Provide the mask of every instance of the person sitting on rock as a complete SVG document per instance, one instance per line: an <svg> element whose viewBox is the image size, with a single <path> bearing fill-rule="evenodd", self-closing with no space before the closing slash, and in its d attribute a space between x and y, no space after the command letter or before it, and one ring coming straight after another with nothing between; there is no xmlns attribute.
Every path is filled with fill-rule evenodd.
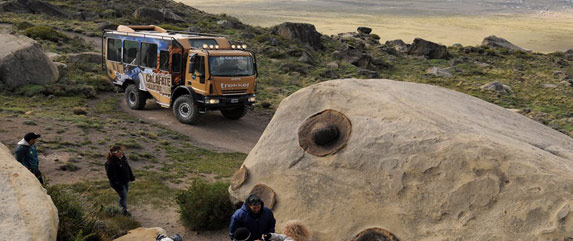
<svg viewBox="0 0 573 241"><path fill-rule="evenodd" d="M296 220L291 220L286 223L284 230L284 234L267 233L262 236L262 239L266 241L268 240L275 241L311 241L311 234L307 227L298 221Z"/></svg>
<svg viewBox="0 0 573 241"><path fill-rule="evenodd" d="M236 238L234 237L236 230L240 227L246 227L250 232L250 236L246 241L254 241L266 233L271 233L275 232L275 227L276 221L272 212L269 208L265 207L263 201L256 195L253 194L248 197L243 205L240 209L236 210L231 219L229 235L232 241Z"/></svg>

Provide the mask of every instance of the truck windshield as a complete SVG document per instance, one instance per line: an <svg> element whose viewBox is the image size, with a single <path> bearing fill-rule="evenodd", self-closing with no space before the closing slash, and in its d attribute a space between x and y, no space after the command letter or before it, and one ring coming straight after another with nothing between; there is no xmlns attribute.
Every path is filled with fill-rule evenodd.
<svg viewBox="0 0 573 241"><path fill-rule="evenodd" d="M254 75L253 59L249 56L211 56L209 60L210 71L211 75L216 76L245 76Z"/></svg>

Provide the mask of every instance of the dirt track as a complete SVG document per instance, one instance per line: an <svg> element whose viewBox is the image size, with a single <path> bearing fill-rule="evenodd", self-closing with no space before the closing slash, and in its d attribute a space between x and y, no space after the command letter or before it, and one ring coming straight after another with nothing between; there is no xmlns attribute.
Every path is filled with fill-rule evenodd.
<svg viewBox="0 0 573 241"><path fill-rule="evenodd" d="M225 118L217 111L211 111L201 115L199 122L194 126L183 124L176 120L171 109L162 108L152 100L148 100L144 110L133 110L128 108L124 99L121 99L120 104L122 110L140 119L149 121L163 126L179 133L189 136L190 140L198 146L212 150L220 151L248 153L255 145L271 118L270 114L256 112L249 110L246 116L239 120L229 120Z"/></svg>

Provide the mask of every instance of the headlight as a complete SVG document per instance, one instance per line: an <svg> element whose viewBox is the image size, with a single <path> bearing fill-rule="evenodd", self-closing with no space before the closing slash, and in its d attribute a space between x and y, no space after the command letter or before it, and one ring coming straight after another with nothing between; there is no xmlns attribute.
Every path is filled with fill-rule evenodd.
<svg viewBox="0 0 573 241"><path fill-rule="evenodd" d="M203 44L202 48L203 47L205 49L209 48L208 47L208 44Z"/></svg>
<svg viewBox="0 0 573 241"><path fill-rule="evenodd" d="M248 99L249 102L255 102L256 101L256 97L254 96L250 97Z"/></svg>
<svg viewBox="0 0 573 241"><path fill-rule="evenodd" d="M205 102L208 104L219 104L219 99L207 99Z"/></svg>
<svg viewBox="0 0 573 241"><path fill-rule="evenodd" d="M247 49L247 46L248 45L244 44L241 46L243 49Z"/></svg>
<svg viewBox="0 0 573 241"><path fill-rule="evenodd" d="M236 48L236 45L231 45L231 48L234 49Z"/></svg>

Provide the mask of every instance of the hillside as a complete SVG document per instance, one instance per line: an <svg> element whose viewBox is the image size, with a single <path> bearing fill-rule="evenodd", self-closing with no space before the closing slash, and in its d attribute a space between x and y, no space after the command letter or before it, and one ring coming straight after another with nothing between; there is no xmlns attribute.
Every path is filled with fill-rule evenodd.
<svg viewBox="0 0 573 241"><path fill-rule="evenodd" d="M86 220L87 223L99 222L105 233L103 240L115 237L136 226L162 226L170 232L184 232L198 240L227 240L226 232L202 233L186 231L180 223L174 223L178 215L174 196L197 178L206 180L227 182L246 157L244 153L225 153L198 147L188 137L159 125L128 116L117 106L123 95L111 93L114 89L98 61L78 60L66 54L101 50L93 45L105 29L113 28L120 24L155 24L170 30L226 34L236 43L246 43L257 56L259 70L256 113L273 113L283 99L302 88L328 80L342 78L375 79L381 78L435 85L471 95L519 113L565 134L573 137L573 50L546 54L525 51L493 37L485 46L442 46L423 40L410 43L395 41L381 43L378 35L370 34L366 27L357 32L328 36L317 33L312 25L288 24L267 28L246 25L231 16L210 14L170 0L90 1L60 0L47 1L9 0L0 2L0 30L33 38L60 63L60 79L47 85L27 85L11 88L0 82L0 134L0 141L12 149L24 131L42 130L44 138L39 145L42 160L51 184L81 200L86 213L96 216L101 220ZM109 188L103 170L103 154L112 143L126 146L138 179L133 188L129 205L137 207L132 218L126 219L113 215L116 199L115 193ZM491 47L498 43L506 47ZM84 234L95 230L86 228Z"/></svg>

